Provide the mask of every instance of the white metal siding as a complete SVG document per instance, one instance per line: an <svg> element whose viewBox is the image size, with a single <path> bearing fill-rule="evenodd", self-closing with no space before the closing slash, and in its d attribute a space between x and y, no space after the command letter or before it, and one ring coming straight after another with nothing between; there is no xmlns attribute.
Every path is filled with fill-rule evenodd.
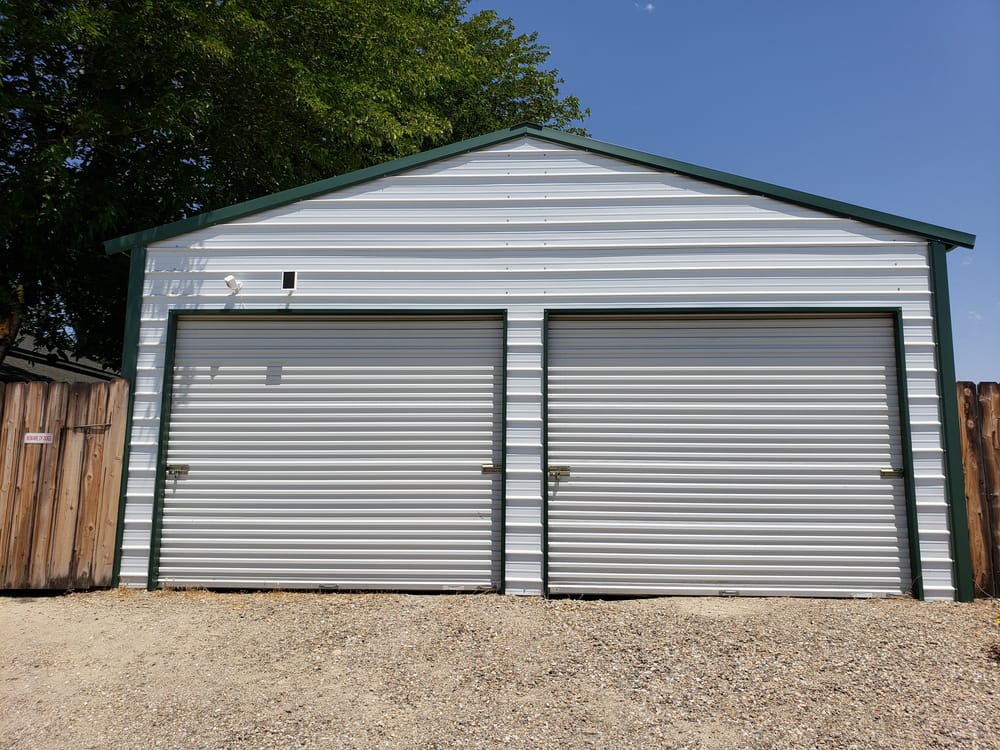
<svg viewBox="0 0 1000 750"><path fill-rule="evenodd" d="M507 592L540 593L542 582L542 324L545 311L596 308L686 308L854 307L901 309L915 464L916 504L925 596L950 600L953 593L926 240L919 237L844 219L677 175L535 140L529 137L153 244L147 254L120 580L136 587L146 583L167 319L170 310L499 310L508 311ZM299 271L296 291L281 290L281 271ZM233 296L222 281L230 273L244 282L240 295Z"/></svg>
<svg viewBox="0 0 1000 750"><path fill-rule="evenodd" d="M167 464L188 464L191 473L166 480L158 582L171 586L318 588L483 589L500 585L500 478L482 473L482 465L501 461L502 319L477 317L239 317L231 316L180 318L178 325Z"/></svg>
<svg viewBox="0 0 1000 750"><path fill-rule="evenodd" d="M549 588L554 593L736 594L832 596L903 594L909 586L904 480L880 478L880 469L902 467L892 319L888 317L721 317L653 316L557 317L550 322L548 465L569 465L570 476L549 481L548 526Z"/></svg>

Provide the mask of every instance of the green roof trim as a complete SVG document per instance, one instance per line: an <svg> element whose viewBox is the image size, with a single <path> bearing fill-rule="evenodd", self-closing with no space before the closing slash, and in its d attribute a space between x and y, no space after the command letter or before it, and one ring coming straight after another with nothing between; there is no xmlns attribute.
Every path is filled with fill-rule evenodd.
<svg viewBox="0 0 1000 750"><path fill-rule="evenodd" d="M763 182L700 166L622 147L532 124L520 124L513 127L299 187L280 192L110 240L105 243L106 253L113 254L286 205L426 165L472 151L526 136L691 177L868 223L917 235L932 241L943 242L949 249L958 246L973 248L975 235Z"/></svg>

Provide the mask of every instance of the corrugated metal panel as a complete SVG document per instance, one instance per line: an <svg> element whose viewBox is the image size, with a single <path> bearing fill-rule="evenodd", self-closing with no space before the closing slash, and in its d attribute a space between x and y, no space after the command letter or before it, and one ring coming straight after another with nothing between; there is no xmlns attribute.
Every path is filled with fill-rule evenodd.
<svg viewBox="0 0 1000 750"><path fill-rule="evenodd" d="M336 310L507 310L512 358L510 467L518 472L508 477L508 578L521 593L541 591L541 417L542 318L544 311L596 308L897 308L901 310L916 466L915 485L924 590L929 599L953 597L926 243L922 238L845 220L732 189L526 138L453 159L151 245L148 249L122 561L122 581L145 586L152 513L152 494L168 312L173 309ZM298 287L292 294L280 289L282 270L299 270ZM407 243L401 224L420 224L420 246ZM234 298L221 279L233 272L244 284ZM633 208L642 233L632 235Z"/></svg>
<svg viewBox="0 0 1000 750"><path fill-rule="evenodd" d="M522 594L541 594L542 547L541 542L543 525L541 496L542 412L543 395L542 336L545 312L541 307L514 309L508 319L507 358L507 391L506 498L505 592Z"/></svg>
<svg viewBox="0 0 1000 750"><path fill-rule="evenodd" d="M395 589L483 589L499 586L500 481L497 474L482 474L482 465L501 462L502 319L481 317L213 317L180 318L178 326L167 463L187 465L190 473L166 480L159 582L169 586Z"/></svg>
<svg viewBox="0 0 1000 750"><path fill-rule="evenodd" d="M910 585L903 479L880 478L881 469L902 467L892 321L887 317L707 317L653 316L553 317L549 335L549 466L569 465L570 476L549 482L549 588L554 593L783 594L816 596L899 595Z"/></svg>

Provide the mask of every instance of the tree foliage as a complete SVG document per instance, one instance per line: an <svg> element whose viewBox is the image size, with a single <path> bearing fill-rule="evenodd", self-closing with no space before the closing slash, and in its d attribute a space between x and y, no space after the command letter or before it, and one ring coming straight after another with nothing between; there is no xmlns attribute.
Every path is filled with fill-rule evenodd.
<svg viewBox="0 0 1000 750"><path fill-rule="evenodd" d="M123 0L117 2L0 0L0 117L0 244L0 361L18 332L29 333L50 350L90 357L113 366L120 357L128 260L102 253L106 239L526 121L582 132L573 126L587 115L575 97L560 95L558 71L546 68L548 49L490 10L469 16L464 0Z"/></svg>

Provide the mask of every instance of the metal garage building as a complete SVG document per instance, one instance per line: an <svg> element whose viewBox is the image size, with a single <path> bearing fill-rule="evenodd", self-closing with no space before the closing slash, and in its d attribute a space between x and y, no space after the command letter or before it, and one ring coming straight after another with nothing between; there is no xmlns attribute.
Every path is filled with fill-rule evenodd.
<svg viewBox="0 0 1000 750"><path fill-rule="evenodd" d="M333 589L476 590L541 593L972 597L957 442L945 251L975 243L971 235L530 125L525 125L110 241L108 252L130 251L132 266L125 372L135 387L116 574L123 585Z"/></svg>

